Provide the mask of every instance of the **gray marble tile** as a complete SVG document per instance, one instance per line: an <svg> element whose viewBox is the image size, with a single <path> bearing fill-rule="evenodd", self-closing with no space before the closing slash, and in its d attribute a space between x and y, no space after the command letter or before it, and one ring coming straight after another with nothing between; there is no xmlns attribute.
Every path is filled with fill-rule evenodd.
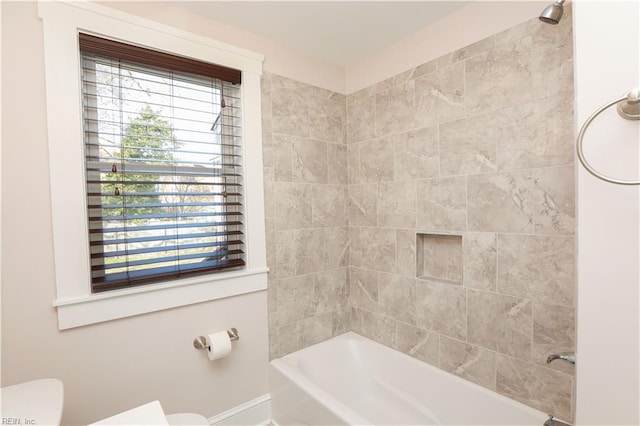
<svg viewBox="0 0 640 426"><path fill-rule="evenodd" d="M349 238L349 266L362 267L363 243L361 236L361 227L350 225L348 234Z"/></svg>
<svg viewBox="0 0 640 426"><path fill-rule="evenodd" d="M574 234L575 226L575 188L574 177L575 171L573 165L564 167L532 170L534 185L534 229L536 233L547 234Z"/></svg>
<svg viewBox="0 0 640 426"><path fill-rule="evenodd" d="M308 100L307 93L295 88L273 87L271 94L272 102L273 132L302 137L308 137L310 128Z"/></svg>
<svg viewBox="0 0 640 426"><path fill-rule="evenodd" d="M495 233L480 233L470 232L463 235L463 282L465 287L473 288L490 291L495 291L497 278L497 238Z"/></svg>
<svg viewBox="0 0 640 426"><path fill-rule="evenodd" d="M364 335L363 330L363 310L359 308L355 307L351 307L350 318L350 327L351 331L359 334Z"/></svg>
<svg viewBox="0 0 640 426"><path fill-rule="evenodd" d="M437 60L432 60L423 64L422 64L415 68L414 74L414 78L416 78L416 79L425 75L433 72L437 70Z"/></svg>
<svg viewBox="0 0 640 426"><path fill-rule="evenodd" d="M372 270L384 272L395 273L395 265L396 249L395 251L396 235L394 229L380 228L364 227L360 229L360 235L362 247L362 257L361 262L363 267Z"/></svg>
<svg viewBox="0 0 640 426"><path fill-rule="evenodd" d="M466 209L466 180L464 176L453 177L426 179L417 181L417 227L420 229L437 230L465 230L467 226Z"/></svg>
<svg viewBox="0 0 640 426"><path fill-rule="evenodd" d="M348 184L358 184L364 182L360 174L360 147L361 143L355 144L355 143L347 146L347 166Z"/></svg>
<svg viewBox="0 0 640 426"><path fill-rule="evenodd" d="M297 323L292 323L278 328L270 329L269 334L269 355L270 359L274 359L282 357L299 349L297 331Z"/></svg>
<svg viewBox="0 0 640 426"><path fill-rule="evenodd" d="M263 148L272 148L273 144L273 124L272 113L263 113L261 122L262 130L262 136Z"/></svg>
<svg viewBox="0 0 640 426"><path fill-rule="evenodd" d="M360 149L359 154L359 182L363 183L387 181L394 181L394 144L392 138L380 138L359 144Z"/></svg>
<svg viewBox="0 0 640 426"><path fill-rule="evenodd" d="M277 214L276 211L276 188L274 178L274 168L266 168L263 170L264 174L264 203L265 217L270 217L275 218Z"/></svg>
<svg viewBox="0 0 640 426"><path fill-rule="evenodd" d="M417 320L417 326L423 329L435 332L459 339L466 339L466 290L464 287L431 281L418 280L416 284Z"/></svg>
<svg viewBox="0 0 640 426"><path fill-rule="evenodd" d="M351 305L360 308L373 312L377 312L378 308L378 272L360 268L351 267L349 268L350 280L350 289L349 300Z"/></svg>
<svg viewBox="0 0 640 426"><path fill-rule="evenodd" d="M349 185L348 190L348 213L349 221L351 226L377 226L377 184L366 184L364 185Z"/></svg>
<svg viewBox="0 0 640 426"><path fill-rule="evenodd" d="M440 336L440 367L444 370L485 387L493 390L495 389L496 365L494 352L456 340Z"/></svg>
<svg viewBox="0 0 640 426"><path fill-rule="evenodd" d="M375 84L374 84L354 92L346 96L348 106L352 102L358 101L367 98L371 97L375 95Z"/></svg>
<svg viewBox="0 0 640 426"><path fill-rule="evenodd" d="M294 230L286 230L284 231L277 231L275 240L276 252L276 264L278 271L278 277L283 278L290 277L295 275L296 259L295 232Z"/></svg>
<svg viewBox="0 0 640 426"><path fill-rule="evenodd" d="M338 309L332 312L332 336L337 336L345 333L351 331L351 321L352 311L351 307L345 307L347 308Z"/></svg>
<svg viewBox="0 0 640 426"><path fill-rule="evenodd" d="M576 349L575 332L575 308L571 307L536 302L533 305L533 345L532 354L534 362L568 374L575 375L575 367L563 361L555 361L549 364L546 363L546 359L549 355L566 352L569 353L575 353Z"/></svg>
<svg viewBox="0 0 640 426"><path fill-rule="evenodd" d="M554 416L571 421L572 419L571 406L573 385L571 376L561 373L517 359L498 354L496 361L497 370L496 379L496 389L499 393L533 407L546 413L553 413Z"/></svg>
<svg viewBox="0 0 640 426"><path fill-rule="evenodd" d="M415 181L397 181L395 182L382 182L378 184L377 199L377 218L378 226L385 227L414 228L416 223L416 186Z"/></svg>
<svg viewBox="0 0 640 426"><path fill-rule="evenodd" d="M347 98L347 139L348 143L352 143L371 139L375 137L375 96L369 96L360 98L355 96L349 95Z"/></svg>
<svg viewBox="0 0 640 426"><path fill-rule="evenodd" d="M364 336L389 347L395 347L396 343L396 321L392 319L379 314L373 313L362 309L362 333Z"/></svg>
<svg viewBox="0 0 640 426"><path fill-rule="evenodd" d="M270 73L271 77L271 84L272 92L278 90L284 89L289 90L294 90L300 93L308 94L312 93L325 90L320 88L314 87L306 83L283 76L278 74Z"/></svg>
<svg viewBox="0 0 640 426"><path fill-rule="evenodd" d="M265 242L267 251L266 256L267 266L271 268L277 266L276 231L275 218L265 217Z"/></svg>
<svg viewBox="0 0 640 426"><path fill-rule="evenodd" d="M326 98L328 99L335 102L341 103L345 105L346 105L346 100L347 96L344 94L336 92L331 92L329 96Z"/></svg>
<svg viewBox="0 0 640 426"><path fill-rule="evenodd" d="M467 342L526 360L531 360L532 336L532 304L530 300L506 296L469 289L467 295Z"/></svg>
<svg viewBox="0 0 640 426"><path fill-rule="evenodd" d="M535 98L533 87L531 49L532 51L532 37L526 37L509 43L500 44L489 50L472 57L465 61L465 99L468 113L473 114L483 111L500 108L509 105L516 105Z"/></svg>
<svg viewBox="0 0 640 426"><path fill-rule="evenodd" d="M273 134L273 149L274 177L277 182L292 182L292 157L293 153L292 144L292 137L287 135L279 134Z"/></svg>
<svg viewBox="0 0 640 426"><path fill-rule="evenodd" d="M404 83L395 85L384 91L378 92L375 97L375 106L376 136L382 136L415 128L415 117L416 113L415 96L415 88L414 79Z"/></svg>
<svg viewBox="0 0 640 426"><path fill-rule="evenodd" d="M312 195L311 186L299 183L275 182L275 188L276 210L276 225L278 230L295 229L310 227L312 220Z"/></svg>
<svg viewBox="0 0 640 426"><path fill-rule="evenodd" d="M495 46L495 41L493 36L491 36L466 46L457 50L444 55L436 59L438 69L446 68L458 62L463 61L488 50Z"/></svg>
<svg viewBox="0 0 640 426"><path fill-rule="evenodd" d="M321 314L344 308L348 305L349 299L349 286L347 276L347 267L342 267L335 269L314 274L315 310L315 314Z"/></svg>
<svg viewBox="0 0 640 426"><path fill-rule="evenodd" d="M345 185L312 185L312 226L317 227L326 227L347 226L346 189Z"/></svg>
<svg viewBox="0 0 640 426"><path fill-rule="evenodd" d="M415 80L416 124L419 127L431 126L439 123L443 123L461 118L466 115L465 102L464 62L459 62Z"/></svg>
<svg viewBox="0 0 640 426"><path fill-rule="evenodd" d="M573 122L573 97L561 96L554 96L515 106L504 108L489 115L489 120L496 123L496 129L499 133L497 140L497 164L499 170L513 170L573 164L574 148L573 127L566 124Z"/></svg>
<svg viewBox="0 0 640 426"><path fill-rule="evenodd" d="M348 159L347 146L338 144L327 144L327 153L328 163L327 167L328 179L328 183L333 184L348 184Z"/></svg>
<svg viewBox="0 0 640 426"><path fill-rule="evenodd" d="M463 274L462 237L457 235L418 234L417 249L417 273L420 278L443 280L456 285L462 284Z"/></svg>
<svg viewBox="0 0 640 426"><path fill-rule="evenodd" d="M414 179L434 177L438 175L438 130L436 126L416 130L399 134L394 137L395 145L395 176L396 180Z"/></svg>
<svg viewBox="0 0 640 426"><path fill-rule="evenodd" d="M489 114L470 117L439 125L440 137L439 149L440 161L440 172L442 176L489 172L497 171L496 156L496 147L497 141L501 136L499 123L500 117Z"/></svg>
<svg viewBox="0 0 640 426"><path fill-rule="evenodd" d="M416 307L415 303L416 297L416 289L415 278L410 278L392 274L380 273L378 279L378 292L379 312L388 317L411 324L416 324Z"/></svg>
<svg viewBox="0 0 640 426"><path fill-rule="evenodd" d="M309 103L309 110L310 138L333 143L346 143L346 103L322 97L314 99Z"/></svg>
<svg viewBox="0 0 640 426"><path fill-rule="evenodd" d="M272 115L271 102L271 92L272 88L271 81L271 73L267 72L263 72L261 79L261 99L262 115Z"/></svg>
<svg viewBox="0 0 640 426"><path fill-rule="evenodd" d="M412 230L397 229L396 232L396 273L403 276L414 278L416 277L416 232Z"/></svg>
<svg viewBox="0 0 640 426"><path fill-rule="evenodd" d="M389 87L407 83L415 79L415 68L412 68L397 74L386 80L390 81ZM379 92L383 90L387 90L388 88L386 85L383 89L377 91Z"/></svg>
<svg viewBox="0 0 640 426"><path fill-rule="evenodd" d="M394 81L394 77L391 77L384 80L378 82L370 86L370 92L372 95L376 95L382 92L385 92L389 90L394 84L393 79Z"/></svg>
<svg viewBox="0 0 640 426"><path fill-rule="evenodd" d="M520 172L473 175L468 177L468 191L467 202L469 230L476 231L499 232L509 232L530 233L533 229L533 182L530 171L522 171Z"/></svg>
<svg viewBox="0 0 640 426"><path fill-rule="evenodd" d="M324 313L326 314L316 315L306 319L302 320L297 323L298 343L301 348L310 346L328 339L332 337L332 318L331 313Z"/></svg>
<svg viewBox="0 0 640 426"><path fill-rule="evenodd" d="M435 366L439 366L439 335L423 330L412 325L401 322L397 322L397 347L396 349L413 357Z"/></svg>
<svg viewBox="0 0 640 426"><path fill-rule="evenodd" d="M573 43L570 42L561 46L551 46L542 44L538 44L534 38L533 54L534 58L532 66L534 71L533 74L533 84L539 96L549 96L560 95L568 99L574 99L574 76ZM545 63L544 57L553 59Z"/></svg>
<svg viewBox="0 0 640 426"><path fill-rule="evenodd" d="M515 43L519 40L525 38L530 37L538 30L543 30L547 27L553 27L549 25L541 25L542 23L536 18L532 18L518 25L513 26L492 36L496 45L511 44Z"/></svg>
<svg viewBox="0 0 640 426"><path fill-rule="evenodd" d="M346 266L349 248L347 228L337 228L322 228L299 230L295 231L295 240L296 272L297 275L305 274L311 272L325 271Z"/></svg>
<svg viewBox="0 0 640 426"><path fill-rule="evenodd" d="M544 97L555 94L566 95L568 99L573 99L573 42L572 19L572 3L567 3L564 7L564 12L562 20L564 25L552 26L548 29L536 25L531 33L533 37L532 46L532 66L534 87L539 96Z"/></svg>
<svg viewBox="0 0 640 426"><path fill-rule="evenodd" d="M299 276L283 279L279 279L277 287L278 309L277 314L278 326L282 326L288 324L307 318L315 314L316 307L315 286L315 280L312 274L311 275Z"/></svg>
<svg viewBox="0 0 640 426"><path fill-rule="evenodd" d="M273 168L275 164L274 155L274 150L272 144L270 145L272 146L267 146L263 144L262 155L263 163L263 167L266 168Z"/></svg>
<svg viewBox="0 0 640 426"><path fill-rule="evenodd" d="M505 235L498 235L498 292L505 294L519 296L547 302L568 305L573 305L575 274L574 238L563 236Z"/></svg>
<svg viewBox="0 0 640 426"><path fill-rule="evenodd" d="M305 138L293 138L292 143L292 177L294 182L315 183L328 183L327 143Z"/></svg>

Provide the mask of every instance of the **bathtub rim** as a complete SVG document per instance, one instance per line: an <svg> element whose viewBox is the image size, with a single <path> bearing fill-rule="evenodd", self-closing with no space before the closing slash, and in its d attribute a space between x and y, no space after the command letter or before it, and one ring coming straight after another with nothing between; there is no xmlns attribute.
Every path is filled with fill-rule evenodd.
<svg viewBox="0 0 640 426"><path fill-rule="evenodd" d="M548 414L514 399L510 398L495 391L463 378L426 362L420 360L398 350L387 346L352 331L348 331L342 334L296 351L270 361L270 367L276 369L296 385L306 391L310 398L315 400L350 425L372 424L368 420L343 403L308 377L297 368L297 361L307 353L317 351L319 346L342 340L351 340L360 341L373 346L382 351L393 351L394 355L404 359L416 367L426 369L433 373L444 377L459 385L490 394L492 397L514 406L542 419L540 425L547 419ZM563 421L563 419L554 416L554 418Z"/></svg>

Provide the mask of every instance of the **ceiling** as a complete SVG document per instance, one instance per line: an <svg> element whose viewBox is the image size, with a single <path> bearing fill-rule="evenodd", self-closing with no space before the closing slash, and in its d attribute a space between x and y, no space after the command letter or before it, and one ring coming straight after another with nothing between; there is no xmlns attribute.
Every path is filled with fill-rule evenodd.
<svg viewBox="0 0 640 426"><path fill-rule="evenodd" d="M344 66L391 45L395 42L425 27L470 2L467 1L424 1L418 2L390 1L189 1L174 1L174 5L196 14L273 40L304 54L321 59L339 66Z"/></svg>

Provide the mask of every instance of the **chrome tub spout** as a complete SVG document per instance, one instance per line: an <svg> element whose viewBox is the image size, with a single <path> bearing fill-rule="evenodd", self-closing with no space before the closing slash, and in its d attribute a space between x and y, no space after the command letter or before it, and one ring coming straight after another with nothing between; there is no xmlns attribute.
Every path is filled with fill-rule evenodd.
<svg viewBox="0 0 640 426"><path fill-rule="evenodd" d="M573 354L566 353L563 353L559 354L553 354L548 356L546 361L548 364L555 360L559 359L569 363L573 365L575 365L576 361L576 356Z"/></svg>

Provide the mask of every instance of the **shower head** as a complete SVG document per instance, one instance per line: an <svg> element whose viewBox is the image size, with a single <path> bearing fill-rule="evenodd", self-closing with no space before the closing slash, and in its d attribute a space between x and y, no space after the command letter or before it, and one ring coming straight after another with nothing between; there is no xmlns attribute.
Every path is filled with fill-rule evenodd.
<svg viewBox="0 0 640 426"><path fill-rule="evenodd" d="M547 6L542 12L539 17L539 20L545 23L553 25L557 25L561 19L563 14L563 5L565 2L565 0L557 0L554 4Z"/></svg>

